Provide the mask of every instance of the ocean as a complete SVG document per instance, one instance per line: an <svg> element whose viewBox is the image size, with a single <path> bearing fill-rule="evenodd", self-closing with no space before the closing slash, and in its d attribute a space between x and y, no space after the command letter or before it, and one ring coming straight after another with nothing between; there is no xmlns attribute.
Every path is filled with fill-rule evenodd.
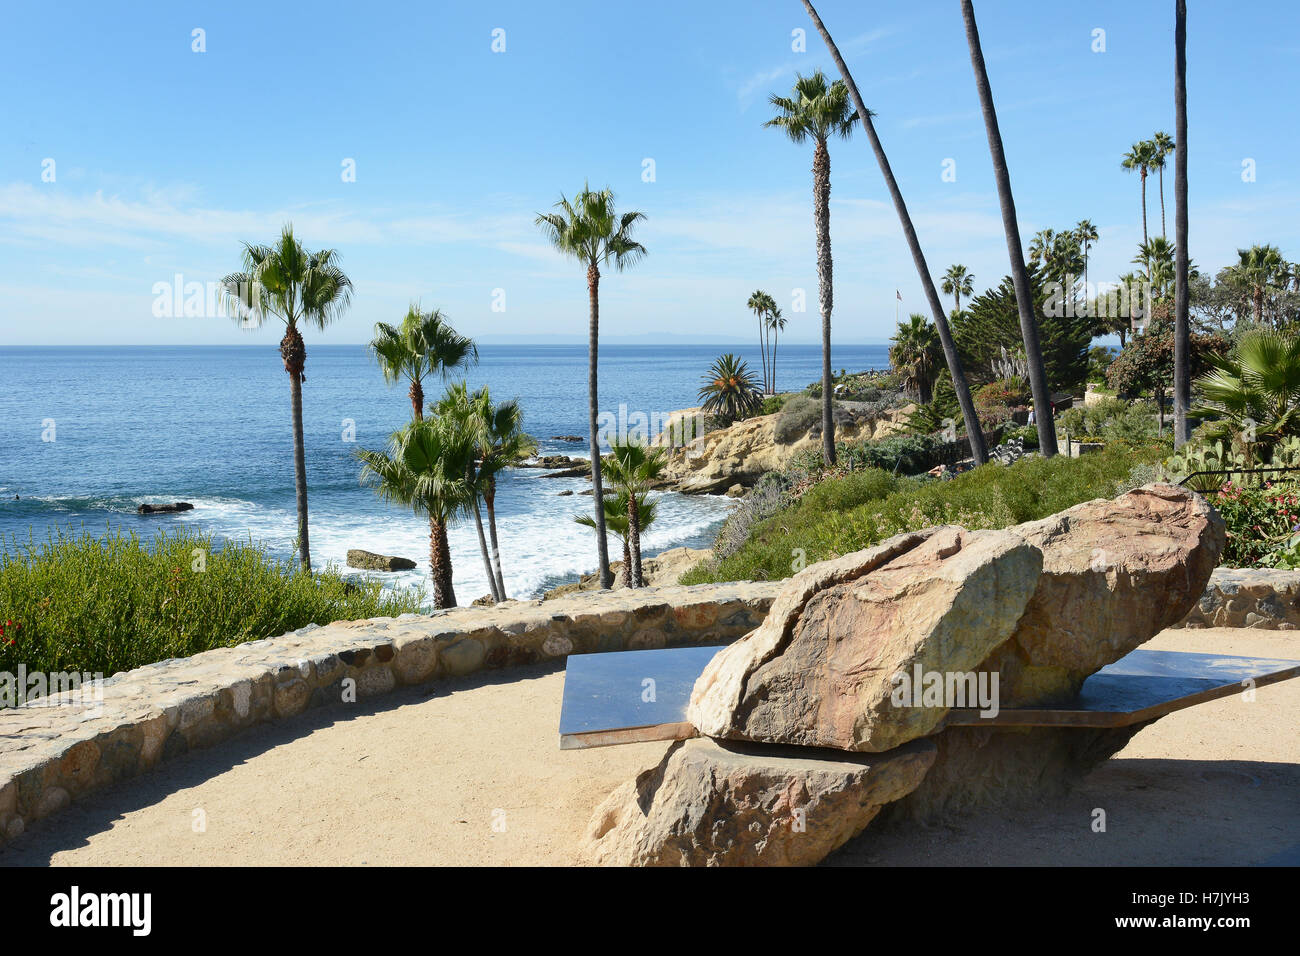
<svg viewBox="0 0 1300 956"><path fill-rule="evenodd" d="M278 557L291 558L296 534L289 386L275 343L244 346L0 347L0 535L7 541L43 540L55 528L102 534L110 527L152 536L160 529L190 524L222 540L253 540ZM428 581L427 520L382 502L358 480L357 447L379 448L411 415L405 384L388 388L363 345L326 345L309 333L303 404L313 567L333 565L350 577L370 576L399 589ZM505 580L511 597L531 597L597 567L593 532L572 522L573 513L591 507L582 479L546 478L538 469L510 469L499 482L497 506ZM585 456L585 443L560 442L555 436L586 435L586 347L565 345L481 345L479 364L461 375L474 388L487 385L495 399L516 398L523 404L526 430L539 440L540 453ZM600 352L600 409L617 416L620 406L652 416L695 405L702 374L722 351L738 352L759 369L758 348L697 345L605 345ZM734 502L722 497L663 493L657 523L643 541L647 557L673 546L707 547ZM456 595L463 604L489 592L472 520L455 525L450 534ZM820 347L782 344L778 353L778 387L800 387L820 378ZM405 556L418 562L414 571L377 575L344 567L349 547ZM835 370L886 367L886 346L842 346L832 352ZM195 510L173 515L136 515L138 503L192 501ZM441 382L425 380L427 399L441 395Z"/></svg>

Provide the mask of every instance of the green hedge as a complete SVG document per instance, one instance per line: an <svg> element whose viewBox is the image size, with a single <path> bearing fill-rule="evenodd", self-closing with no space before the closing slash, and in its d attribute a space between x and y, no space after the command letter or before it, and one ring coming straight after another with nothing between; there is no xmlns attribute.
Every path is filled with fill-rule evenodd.
<svg viewBox="0 0 1300 956"><path fill-rule="evenodd" d="M145 543L136 534L54 534L43 544L0 543L0 671L15 672L20 661L31 671L89 671L108 675L161 660L277 635L303 626L418 611L423 594L385 592L378 583L348 583L332 570L303 574L292 561L276 562L260 546L229 542L215 551L210 537L183 528ZM196 571L196 551L204 556L205 569Z"/></svg>

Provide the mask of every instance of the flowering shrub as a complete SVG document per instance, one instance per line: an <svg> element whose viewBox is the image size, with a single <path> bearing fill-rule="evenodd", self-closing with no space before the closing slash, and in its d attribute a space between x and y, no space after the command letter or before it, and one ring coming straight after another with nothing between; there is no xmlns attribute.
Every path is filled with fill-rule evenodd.
<svg viewBox="0 0 1300 956"><path fill-rule="evenodd" d="M1286 559L1283 553L1289 549L1291 539L1300 529L1300 489L1295 484L1266 482L1261 486L1250 487L1228 482L1208 497L1223 518L1227 527L1227 543L1222 563L1231 567L1280 566L1275 562Z"/></svg>

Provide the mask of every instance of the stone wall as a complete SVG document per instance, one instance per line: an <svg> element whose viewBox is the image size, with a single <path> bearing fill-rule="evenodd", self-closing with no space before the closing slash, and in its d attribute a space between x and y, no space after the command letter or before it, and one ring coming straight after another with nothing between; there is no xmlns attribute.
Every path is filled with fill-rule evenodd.
<svg viewBox="0 0 1300 956"><path fill-rule="evenodd" d="M1300 629L1300 571L1278 571L1262 569L1240 569L1218 568L1214 572L1203 597L1179 626L1194 628L1205 627L1229 627L1286 630Z"/></svg>
<svg viewBox="0 0 1300 956"><path fill-rule="evenodd" d="M551 601L510 602L504 605L310 626L285 635L153 664L104 680L102 701L71 703L65 693L59 706L26 706L0 710L0 845L20 835L29 823L55 813L88 792L151 769L161 761L225 740L256 724L293 716L310 708L375 697L397 688L481 670L563 658L570 654L731 642L754 628L765 616L780 583L742 583L571 595Z"/></svg>

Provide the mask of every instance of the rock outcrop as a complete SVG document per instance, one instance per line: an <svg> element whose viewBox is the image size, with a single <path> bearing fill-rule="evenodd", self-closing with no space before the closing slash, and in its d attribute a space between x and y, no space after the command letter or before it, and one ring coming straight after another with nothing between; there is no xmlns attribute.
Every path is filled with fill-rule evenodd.
<svg viewBox="0 0 1300 956"><path fill-rule="evenodd" d="M642 568L645 587L675 586L682 574L712 554L711 549L695 549L687 547L680 547L667 550L654 557L643 559ZM543 593L543 600L550 600L577 592L596 591L601 589L599 572L581 575L580 581L558 586ZM611 570L614 575L614 590L623 589L622 573L623 561L611 562Z"/></svg>
<svg viewBox="0 0 1300 956"><path fill-rule="evenodd" d="M949 708L938 704L898 707L892 702L896 674L971 673L1011 635L1036 587L1042 565L1042 553L1019 536L1007 531L972 531L948 525L891 539L874 548L807 568L792 579L761 626L745 638L719 652L696 683L687 717L701 733L716 737L870 752L884 752L937 730Z"/></svg>
<svg viewBox="0 0 1300 956"><path fill-rule="evenodd" d="M686 865L731 866L812 865L863 831L884 806L905 796L920 783L934 758L935 745L921 740L884 755L827 753L800 748L774 748L694 739L673 744L661 762L615 790L595 811L581 854L583 862L619 866L663 866Z"/></svg>
<svg viewBox="0 0 1300 956"><path fill-rule="evenodd" d="M173 513L184 512L194 509L194 504L187 502L177 502L173 503L159 504L156 505L145 503L140 504L137 509L137 514Z"/></svg>
<svg viewBox="0 0 1300 956"><path fill-rule="evenodd" d="M396 556L384 555L358 549L351 549L347 551L346 562L349 567L367 570L384 571L410 570L416 568L416 561Z"/></svg>

